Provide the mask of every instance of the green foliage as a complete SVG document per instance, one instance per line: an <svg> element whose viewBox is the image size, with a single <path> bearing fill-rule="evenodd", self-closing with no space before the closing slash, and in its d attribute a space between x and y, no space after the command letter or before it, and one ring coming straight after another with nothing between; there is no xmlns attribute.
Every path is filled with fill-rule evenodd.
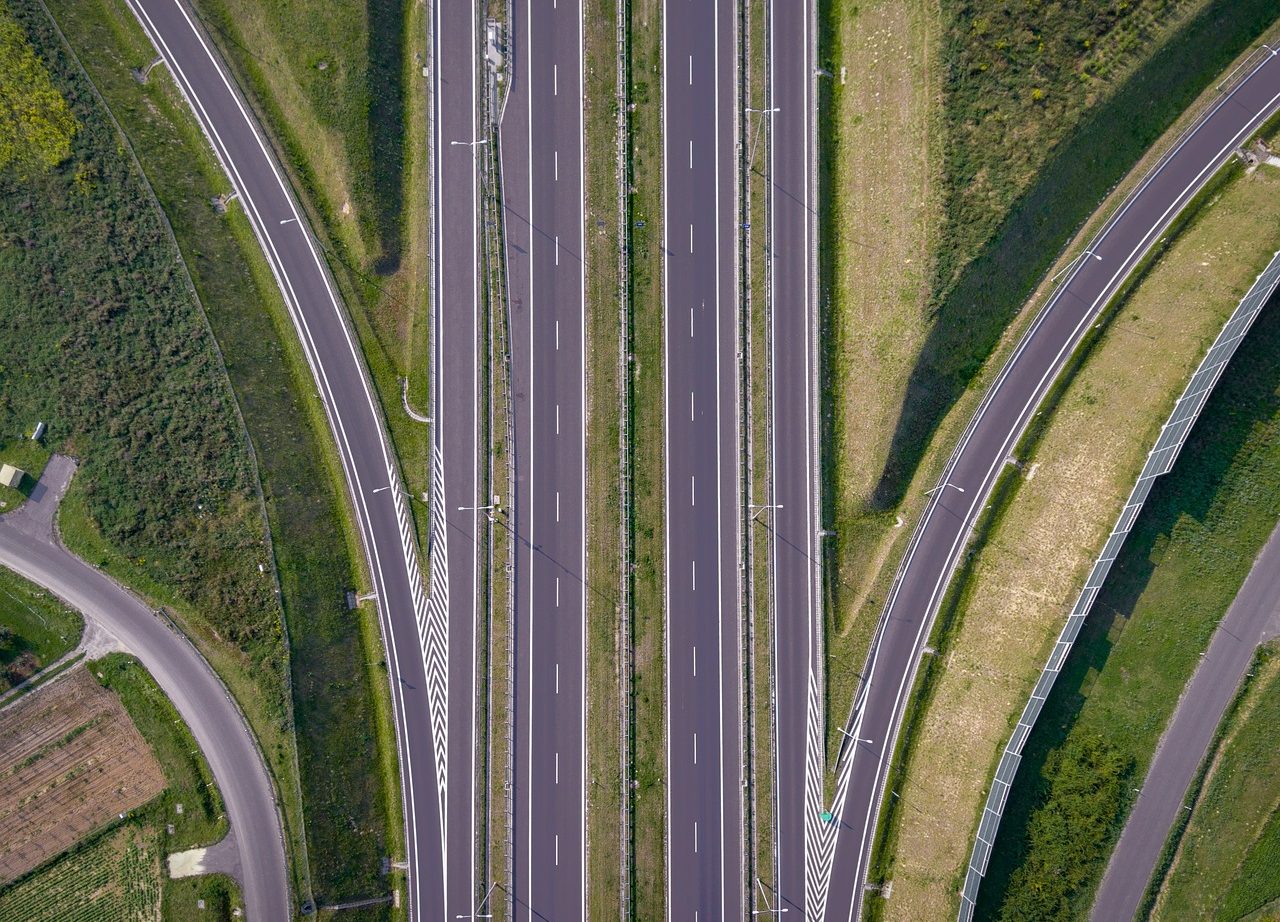
<svg viewBox="0 0 1280 922"><path fill-rule="evenodd" d="M0 172L10 169L21 176L50 170L68 158L71 152L71 141L78 127L70 109L20 27L4 3L0 1Z"/></svg>
<svg viewBox="0 0 1280 922"><path fill-rule="evenodd" d="M1192 6L1185 0L1135 0L1129 3L1058 3L948 0L943 6L946 17L944 107L947 135L944 175L945 210L930 297L934 323L912 371L887 462L872 500L875 509L891 509L899 502L941 420L965 392L1055 258L1110 191L1210 83L1275 19L1274 0L1206 0L1201 11L1170 35L1166 27L1171 16Z"/></svg>
<svg viewBox="0 0 1280 922"><path fill-rule="evenodd" d="M83 627L82 618L50 594L6 569L0 567L0 691L12 684L5 680L4 671L23 654L33 656L37 669L54 662L78 643Z"/></svg>
<svg viewBox="0 0 1280 922"><path fill-rule="evenodd" d="M242 905L238 888L234 881L225 875L215 874L165 880L163 885L162 908L162 919L166 922L189 922L194 919L204 922L235 922L233 911ZM199 900L204 900L204 907L199 906Z"/></svg>
<svg viewBox="0 0 1280 922"><path fill-rule="evenodd" d="M80 125L66 162L56 170L23 180L0 174L0 342L23 344L6 352L0 376L0 433L20 432L35 419L48 420L50 444L81 458L76 488L94 526L111 548L105 562L125 566L178 603L196 610L218 636L245 651L263 669L279 673L283 663L280 613L269 579L256 566L269 558L248 453L225 375L202 316L187 287L160 215L109 121L63 50L43 13L26 0L12 6L16 17L41 52ZM73 548L86 541L75 529L63 529Z"/></svg>
<svg viewBox="0 0 1280 922"><path fill-rule="evenodd" d="M220 796L209 768L187 726L180 718L176 709L145 668L132 657L124 654L113 653L88 665L101 684L116 693L163 768L167 784L166 790L144 810L145 815L160 826L172 825L175 831L165 839L166 848L172 851L217 842L227 830ZM178 803L184 806L180 815L177 810Z"/></svg>
<svg viewBox="0 0 1280 922"><path fill-rule="evenodd" d="M1273 812L1262 834L1251 846L1242 865L1231 883L1217 916L1223 922L1233 922L1280 898L1280 811Z"/></svg>
<svg viewBox="0 0 1280 922"><path fill-rule="evenodd" d="M1133 760L1093 732L1071 733L1063 747L1053 752L1045 764L1044 775L1051 780L1045 802L1033 813L1028 827L1027 860L1012 877L1010 898L1003 907L1000 918L1012 922L1043 922L1075 918L1069 898L1108 854L1111 835L1124 800L1121 794Z"/></svg>
<svg viewBox="0 0 1280 922"><path fill-rule="evenodd" d="M1136 776L1144 774L1164 729L1218 622L1235 596L1280 515L1280 368L1273 359L1280 347L1280 311L1274 299L1262 313L1217 386L1173 471L1157 482L1105 584L1027 744L983 886L977 913L988 919L1002 906L1024 906L1036 878L1022 869L1048 867L1032 831L1032 818L1053 800L1054 753L1080 734L1095 734L1133 765ZM1083 913L1105 866L1104 858L1082 865L1087 873L1073 882L1069 895L1074 913ZM1132 795L1126 786L1119 792L1121 814L1127 814ZM1108 850L1121 826L1116 821L1105 844Z"/></svg>

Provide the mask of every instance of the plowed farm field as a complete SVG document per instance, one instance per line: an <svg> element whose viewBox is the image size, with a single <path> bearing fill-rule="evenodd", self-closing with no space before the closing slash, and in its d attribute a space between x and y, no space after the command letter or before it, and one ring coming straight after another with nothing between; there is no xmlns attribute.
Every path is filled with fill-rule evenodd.
<svg viewBox="0 0 1280 922"><path fill-rule="evenodd" d="M0 830L0 886L20 877L119 816L148 802L166 787L163 771L115 694L99 685L87 670L81 666L0 711Z"/></svg>

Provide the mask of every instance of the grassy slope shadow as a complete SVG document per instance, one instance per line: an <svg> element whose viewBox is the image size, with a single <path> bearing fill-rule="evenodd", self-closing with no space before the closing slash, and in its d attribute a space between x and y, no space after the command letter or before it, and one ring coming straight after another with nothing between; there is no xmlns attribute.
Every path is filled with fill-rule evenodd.
<svg viewBox="0 0 1280 922"><path fill-rule="evenodd" d="M373 168L372 182L376 209L375 218L381 252L374 269L380 275L393 275L399 268L402 251L402 216L404 200L404 46L405 0L368 0L369 31L367 76L369 105L368 122Z"/></svg>
<svg viewBox="0 0 1280 922"><path fill-rule="evenodd" d="M978 919L997 919L1011 877L1025 856L1028 844L1028 825L1034 810L1044 802L1052 779L1045 777L1044 768L1049 754L1063 745L1084 705L1086 689L1106 666L1113 647L1112 630L1121 619L1131 618L1176 525L1185 516L1204 523L1218 490L1256 426L1275 419L1280 412L1280 365L1273 360L1280 343L1280 298L1271 299L1215 390L1172 472L1157 481L1049 697L1043 713L1029 739L1007 805L978 903Z"/></svg>
<svg viewBox="0 0 1280 922"><path fill-rule="evenodd" d="M1111 189L1223 69L1276 18L1274 0L1217 0L1169 41L1109 99L1084 118L1079 129L1054 153L1029 191L1023 195L991 241L961 275L954 289L937 305L935 321L909 379L886 464L873 495L873 509L886 510L898 506L939 424L963 394L998 344L1001 336L1063 247Z"/></svg>

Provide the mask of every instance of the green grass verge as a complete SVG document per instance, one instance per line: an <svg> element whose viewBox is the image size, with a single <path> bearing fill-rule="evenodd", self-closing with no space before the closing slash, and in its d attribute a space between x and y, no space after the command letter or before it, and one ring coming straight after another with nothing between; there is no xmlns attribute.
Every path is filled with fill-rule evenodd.
<svg viewBox="0 0 1280 922"><path fill-rule="evenodd" d="M0 486L0 514L14 511L28 497L38 481L49 458L49 451L40 443L32 441L21 433L15 436L10 432L10 437L0 442L0 462L12 465L23 471L25 475L16 487Z"/></svg>
<svg viewBox="0 0 1280 922"><path fill-rule="evenodd" d="M1280 863L1276 850L1280 845L1280 750L1275 746L1274 729L1280 721L1280 660L1275 645L1262 648L1244 688L1220 728L1220 742L1210 754L1206 775L1194 789L1191 812L1170 837L1165 864L1157 873L1153 919L1171 920L1188 918L1221 919L1230 922L1250 914L1280 896Z"/></svg>
<svg viewBox="0 0 1280 922"><path fill-rule="evenodd" d="M630 198L629 203L631 328L627 333L631 346L632 402L629 422L633 457L633 549L635 564L632 601L633 703L634 916L641 919L660 918L665 914L665 818L666 814L664 626L665 598L663 374L662 235L662 4L657 0L629 0L630 83L627 96L630 107Z"/></svg>
<svg viewBox="0 0 1280 922"><path fill-rule="evenodd" d="M1054 766L1072 765L1081 740L1098 739L1138 777L1144 772L1164 727L1218 620L1226 609L1280 513L1280 396L1280 375L1268 358L1280 344L1280 313L1266 309L1221 381L1173 472L1158 482L1086 624L1029 741L991 862L979 907L982 917L1018 918L1021 912L1051 919L1085 911L1133 797L1125 785L1116 803L1087 801L1087 792L1054 785ZM1096 849L1065 848L1052 818L1071 816L1103 833ZM1048 878L1035 872L1053 855L1059 863Z"/></svg>
<svg viewBox="0 0 1280 922"><path fill-rule="evenodd" d="M118 652L86 664L100 683L117 694L162 767L167 783L165 791L138 812L141 818L162 828L171 824L175 832L164 837L165 851L180 851L187 848L212 844L224 837L228 828L221 798L208 765L193 736L170 701L144 667L133 657Z"/></svg>
<svg viewBox="0 0 1280 922"><path fill-rule="evenodd" d="M83 630L83 621L79 614L42 589L4 568L0 568L0 691L7 689L57 660L78 644Z"/></svg>
<svg viewBox="0 0 1280 922"><path fill-rule="evenodd" d="M587 534L588 550L587 679L588 869L587 915L594 919L623 918L622 846L629 829L623 810L620 631L626 613L622 609L622 504L620 475L621 395L620 341L622 334L619 298L620 262L617 136L617 0L590 0L584 5L585 39L585 139L587 366Z"/></svg>
<svg viewBox="0 0 1280 922"><path fill-rule="evenodd" d="M163 884L161 903L162 922L235 922L234 910L243 907L239 889L234 880L225 875L216 874L176 879L166 879Z"/></svg>
<svg viewBox="0 0 1280 922"><path fill-rule="evenodd" d="M1275 20L1275 6L1265 0L1214 0L1170 36L1159 24L1187 4L1150 0L1112 9L1079 4L1035 6L1016 30L1001 22L1015 13L995 2L954 6L947 18L944 53L950 65L944 105L951 140L947 155L948 210L931 299L935 319L909 380L887 461L871 503L873 509L891 509L899 503L943 418L967 389L1036 285L1068 240L1152 144L1220 73ZM1106 70L1126 77L1113 91L1096 75ZM1046 148L1045 158L1010 156L1010 149Z"/></svg>
<svg viewBox="0 0 1280 922"><path fill-rule="evenodd" d="M168 216L219 344L254 447L274 546L274 558L291 647L290 676L294 714L273 718L254 697L242 663L213 661L240 700L262 744L284 803L298 892L330 901L382 894L388 883L380 875L381 857L402 849L391 711L377 622L370 606L348 613L343 592L359 582L358 549L341 496L337 458L296 336L243 213L234 205L224 217L215 214L208 201L227 184L168 77L158 70L146 86L137 85L127 71L150 54L149 46L124 6L114 0L74 3L55 0L53 6L67 35L129 137ZM74 496L62 519L75 518Z"/></svg>

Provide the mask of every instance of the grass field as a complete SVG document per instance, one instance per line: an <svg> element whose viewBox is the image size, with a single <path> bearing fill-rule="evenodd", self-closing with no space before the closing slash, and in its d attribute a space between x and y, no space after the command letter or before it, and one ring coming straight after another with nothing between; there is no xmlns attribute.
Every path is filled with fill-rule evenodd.
<svg viewBox="0 0 1280 922"><path fill-rule="evenodd" d="M664 402L662 272L662 73L661 69L662 3L658 0L631 0L629 29L630 67L631 194L629 208L632 380L631 443L636 448L633 462L634 570L632 613L634 740L633 834L634 848L634 912L636 918L661 918L665 911L665 818L666 814L664 632L664 464L662 455Z"/></svg>
<svg viewBox="0 0 1280 922"><path fill-rule="evenodd" d="M160 850L155 831L130 824L98 837L87 845L63 857L42 872L27 878L13 887L0 891L0 922L151 922L158 917L160 902Z"/></svg>
<svg viewBox="0 0 1280 922"><path fill-rule="evenodd" d="M1072 767L1069 755L1086 738L1102 739L1110 753L1128 767L1125 778L1141 779L1168 718L1207 641L1280 513L1280 453L1275 436L1280 429L1280 376L1269 358L1280 343L1280 316L1271 305L1261 316L1221 381L1173 472L1158 482L1086 624L1027 745L980 900L983 918L1062 917L1086 909L1132 800L1127 784L1114 802L1090 805L1055 781ZM1280 238L1280 214L1250 227L1264 261ZM1074 816L1079 835L1066 843L1053 830L1053 816ZM1234 252L1242 239L1238 233L1216 251L1221 259ZM1191 232L1201 231L1219 211L1216 205ZM1254 202L1275 208L1273 193ZM1056 869L1045 885L1046 861Z"/></svg>
<svg viewBox="0 0 1280 922"><path fill-rule="evenodd" d="M894 880L893 900L874 904L885 918L910 918L954 912L975 823L995 759L1038 674L1050 643L1109 530L1167 413L1205 348L1280 241L1280 176L1258 173L1228 184L1148 271L1141 284L1120 303L1069 366L1065 385L1049 403L1045 422L1018 448L1022 473L1011 472L1002 483L941 612L933 643L939 655L927 658L911 719L907 759L894 770L885 838L877 860L876 876Z"/></svg>
<svg viewBox="0 0 1280 922"><path fill-rule="evenodd" d="M200 0L193 4L261 119L302 199L358 335L410 494L421 495L428 485L428 429L402 409L401 378L410 381L410 397L418 407L427 403L429 261L428 80L423 75L431 5L403 0L301 2L297 0ZM425 510L411 503L421 536L425 536Z"/></svg>
<svg viewBox="0 0 1280 922"><path fill-rule="evenodd" d="M58 659L78 644L83 628L82 617L51 595L6 569L0 567L0 692Z"/></svg>
<svg viewBox="0 0 1280 922"><path fill-rule="evenodd" d="M345 520L338 490L338 466L311 378L275 286L242 213L234 207L219 218L208 205L209 198L226 187L224 179L168 76L157 70L146 86L138 86L127 71L150 55L149 45L122 4L111 0L76 3L57 0L52 5L67 36L133 144L170 221L223 354L257 458L291 651L280 659L282 701L252 689L275 674L253 675L245 658L227 654L214 637L195 631L197 639L240 701L262 745L282 798L298 892L332 901L382 894L389 883L380 873L381 857L401 848L394 742L390 738L390 708L377 625L371 605L351 614L345 608L344 589L358 585L357 546Z"/></svg>
<svg viewBox="0 0 1280 922"><path fill-rule="evenodd" d="M238 885L226 875L203 875L195 877L164 880L161 902L161 918L166 922L235 922L234 911L242 906Z"/></svg>
<svg viewBox="0 0 1280 922"><path fill-rule="evenodd" d="M1177 828L1171 838L1178 845L1158 893L1151 916L1152 920L1217 919L1234 922L1280 896L1280 783L1280 750L1275 745L1275 727L1280 724L1280 658L1274 645L1262 649L1252 671L1254 675L1224 722L1219 745L1211 755L1208 771L1192 802L1193 809L1186 824Z"/></svg>
<svg viewBox="0 0 1280 922"><path fill-rule="evenodd" d="M822 136L823 250L832 254L822 277L831 329L826 360L827 511L838 537L828 548L829 716L835 724L846 718L864 654L898 560L923 505L922 499L1015 335L1031 316L1029 297L1064 245L1149 147L1225 65L1270 23L1267 3L1150 0L1109 8L1074 4L849 3L832 0L823 11L821 54L833 80L820 82L827 127Z"/></svg>

